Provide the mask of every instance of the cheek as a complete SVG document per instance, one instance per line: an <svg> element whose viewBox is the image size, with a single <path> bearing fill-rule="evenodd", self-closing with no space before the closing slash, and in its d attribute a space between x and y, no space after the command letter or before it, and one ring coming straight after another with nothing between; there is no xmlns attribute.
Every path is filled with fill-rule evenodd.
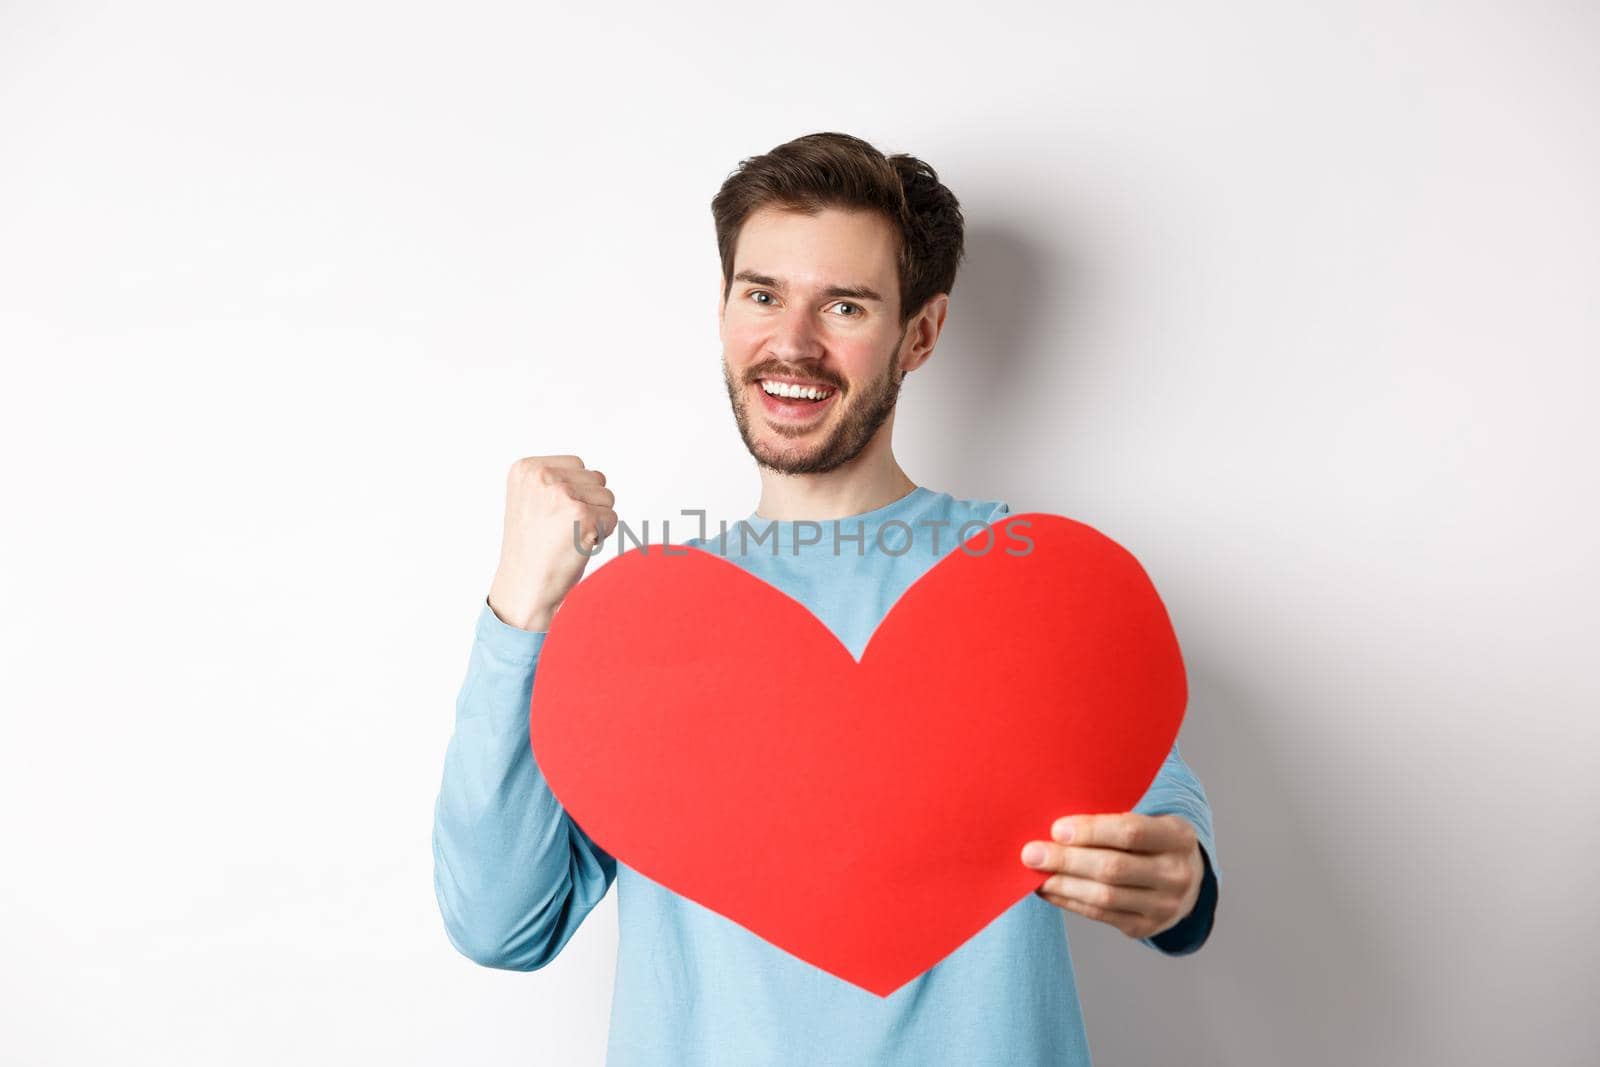
<svg viewBox="0 0 1600 1067"><path fill-rule="evenodd" d="M722 324L721 335L724 346L733 357L749 356L759 351L764 342L763 334L757 325L730 317Z"/></svg>
<svg viewBox="0 0 1600 1067"><path fill-rule="evenodd" d="M886 364L881 347L865 341L853 341L834 346L842 372L852 381L859 382L875 378L881 374Z"/></svg>

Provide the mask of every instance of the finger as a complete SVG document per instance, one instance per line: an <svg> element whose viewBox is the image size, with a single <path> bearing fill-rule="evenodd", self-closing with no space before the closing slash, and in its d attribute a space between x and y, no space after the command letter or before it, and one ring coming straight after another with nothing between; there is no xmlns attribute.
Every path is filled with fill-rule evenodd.
<svg viewBox="0 0 1600 1067"><path fill-rule="evenodd" d="M1151 889L1110 885L1089 879L1058 874L1050 877L1038 888L1041 893L1070 899L1109 911L1123 911L1146 917L1159 913L1166 905L1166 894Z"/></svg>
<svg viewBox="0 0 1600 1067"><path fill-rule="evenodd" d="M580 520L574 520L581 532L580 542L586 545L592 546L608 537L617 525L618 519L615 511L609 508L596 505L584 507L584 517Z"/></svg>
<svg viewBox="0 0 1600 1067"><path fill-rule="evenodd" d="M570 483L567 488L569 496L576 500L606 508L612 507L615 502L615 497L612 491L597 483Z"/></svg>
<svg viewBox="0 0 1600 1067"><path fill-rule="evenodd" d="M1063 870L1066 847L1052 842L1030 841L1021 849L1020 858L1024 865L1038 870L1055 871Z"/></svg>
<svg viewBox="0 0 1600 1067"><path fill-rule="evenodd" d="M1070 898L1052 894L1040 893L1041 897L1056 906L1114 926L1125 934L1132 936L1148 922L1144 917L1131 913L1105 909Z"/></svg>
<svg viewBox="0 0 1600 1067"><path fill-rule="evenodd" d="M1153 888L1169 888L1184 881L1183 871L1176 865L1168 862L1168 857L1129 852L1117 849L1070 846L1040 842L1047 856L1044 865L1029 864L1037 869L1089 879L1112 885Z"/></svg>
<svg viewBox="0 0 1600 1067"><path fill-rule="evenodd" d="M530 476L544 470L559 471L577 469L582 469L584 465L581 459L574 455L556 455L552 456L528 456L519 458L510 465L508 476L513 479Z"/></svg>
<svg viewBox="0 0 1600 1067"><path fill-rule="evenodd" d="M1187 820L1175 815L1152 816L1131 812L1127 813L1068 816L1058 819L1052 827L1052 836L1056 841L1077 846L1093 846L1148 853L1185 850L1194 839L1194 830Z"/></svg>
<svg viewBox="0 0 1600 1067"><path fill-rule="evenodd" d="M606 480L604 473L598 469L584 468L555 468L556 473L565 480L571 483L591 485L606 485Z"/></svg>
<svg viewBox="0 0 1600 1067"><path fill-rule="evenodd" d="M545 484L563 483L573 485L599 486L605 484L605 476L602 471L586 468L544 466L540 472Z"/></svg>

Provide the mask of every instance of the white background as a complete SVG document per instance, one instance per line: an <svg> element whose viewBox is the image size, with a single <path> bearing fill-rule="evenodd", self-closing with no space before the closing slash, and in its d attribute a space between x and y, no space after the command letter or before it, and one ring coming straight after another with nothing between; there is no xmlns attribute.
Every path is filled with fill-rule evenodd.
<svg viewBox="0 0 1600 1067"><path fill-rule="evenodd" d="M0 7L0 457L3 462L0 939L4 1059L22 1064L599 1063L604 1051L616 933L614 891L550 968L526 975L478 968L447 944L431 889L430 818L472 630L498 554L504 471L517 456L571 451L607 473L625 518L747 514L758 489L720 383L710 198L738 161L803 133L836 128L929 160L965 206L969 246L938 352L902 393L896 454L919 484L1088 521L1135 551L1163 593L1184 645L1193 694L1180 746L1212 796L1225 886L1213 940L1196 956L1172 960L1076 915L1067 919L1098 1064L1580 1064L1596 1047L1597 846L1596 515L1598 11L1591 3L1236 3L789 5L5 4Z"/></svg>

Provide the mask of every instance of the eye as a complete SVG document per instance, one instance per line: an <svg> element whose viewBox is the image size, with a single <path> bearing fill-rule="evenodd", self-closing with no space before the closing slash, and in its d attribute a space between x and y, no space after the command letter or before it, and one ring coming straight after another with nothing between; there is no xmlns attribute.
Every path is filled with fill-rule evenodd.
<svg viewBox="0 0 1600 1067"><path fill-rule="evenodd" d="M859 305L846 301L840 301L832 306L837 307L841 306L854 309L852 313L842 317L861 317L864 309ZM748 298L765 297L770 299L757 301L764 306L771 303L772 294L765 290L756 289L746 294Z"/></svg>

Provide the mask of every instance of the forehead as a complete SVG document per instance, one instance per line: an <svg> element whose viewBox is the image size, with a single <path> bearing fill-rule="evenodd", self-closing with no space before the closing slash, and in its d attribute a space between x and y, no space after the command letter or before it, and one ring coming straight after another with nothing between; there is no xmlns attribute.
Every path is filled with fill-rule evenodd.
<svg viewBox="0 0 1600 1067"><path fill-rule="evenodd" d="M825 208L815 216L764 206L746 219L735 250L734 271L751 270L783 278L792 284L809 287L845 282L889 287L897 276L897 232L887 219L875 212Z"/></svg>

